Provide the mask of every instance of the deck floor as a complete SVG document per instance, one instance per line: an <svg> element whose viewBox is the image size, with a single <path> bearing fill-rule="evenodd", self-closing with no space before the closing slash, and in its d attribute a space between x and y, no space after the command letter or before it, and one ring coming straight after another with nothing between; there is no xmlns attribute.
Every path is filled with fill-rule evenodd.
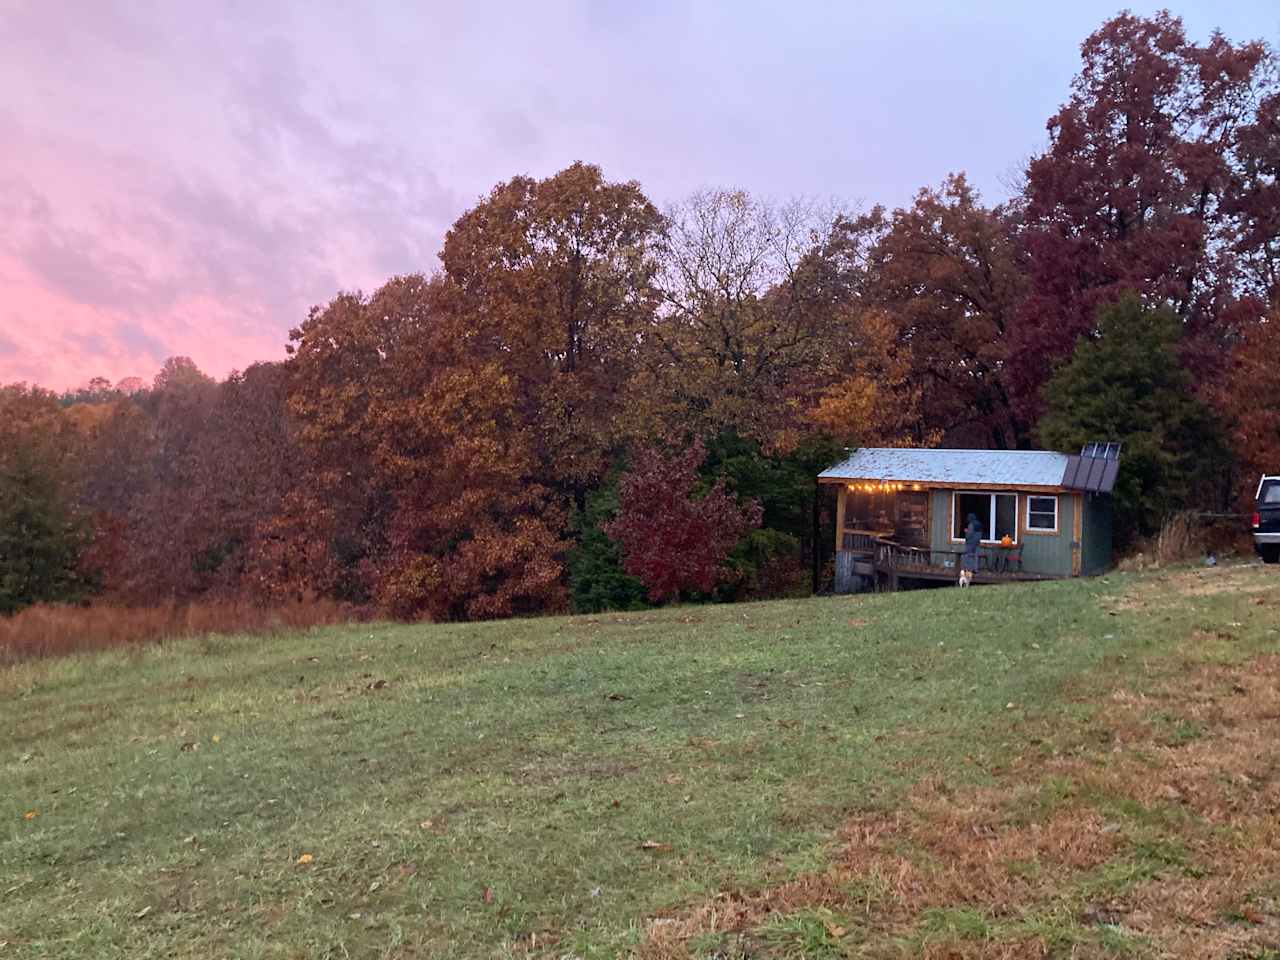
<svg viewBox="0 0 1280 960"><path fill-rule="evenodd" d="M888 567L872 564L878 574L896 574L899 578L955 581L959 579L959 569L936 566L904 566ZM980 570L973 573L972 582L979 583L1029 582L1056 579L1045 575L1016 571L998 571Z"/></svg>
<svg viewBox="0 0 1280 960"><path fill-rule="evenodd" d="M877 585L886 584L894 590L902 579L950 582L955 582L959 579L960 567L923 564L888 564L877 562L875 554L861 551L841 551L852 556L852 572L873 578ZM972 582L976 584L988 584L1047 581L1059 578L1048 575L1019 571L1008 571L981 569L973 573Z"/></svg>

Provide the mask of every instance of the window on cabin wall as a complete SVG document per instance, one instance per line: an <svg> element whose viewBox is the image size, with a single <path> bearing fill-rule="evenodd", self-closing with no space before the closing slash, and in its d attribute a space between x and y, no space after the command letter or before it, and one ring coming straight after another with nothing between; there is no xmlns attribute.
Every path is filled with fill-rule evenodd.
<svg viewBox="0 0 1280 960"><path fill-rule="evenodd" d="M1056 532L1058 528L1058 498L1054 496L1028 496L1027 501L1027 529L1039 532Z"/></svg>
<svg viewBox="0 0 1280 960"><path fill-rule="evenodd" d="M963 540L968 516L974 514L983 528L983 543L997 543L1006 535L1015 542L1018 538L1017 521L1017 495L1012 493L978 492L958 492L953 493L953 539Z"/></svg>

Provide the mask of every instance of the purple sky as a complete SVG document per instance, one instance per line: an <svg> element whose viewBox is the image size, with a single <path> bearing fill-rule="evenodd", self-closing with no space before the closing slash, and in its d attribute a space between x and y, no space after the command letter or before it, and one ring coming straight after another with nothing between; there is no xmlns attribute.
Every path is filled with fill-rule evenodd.
<svg viewBox="0 0 1280 960"><path fill-rule="evenodd" d="M543 177L579 159L600 164L610 179L637 179L660 207L704 187L733 186L779 198L802 194L851 202L901 204L951 171L965 170L992 203L1004 198L1009 173L1045 143L1044 122L1066 97L1082 40L1119 7L1089 0L1066 3L881 3L646 3L368 4L0 0L0 291L0 383L25 379L61 389L94 377L152 376L166 356L185 353L212 375L282 356L288 329L341 288L371 289L394 273L434 269L440 238L455 218L499 181L520 172ZM1197 1L1175 9L1197 41L1218 26L1233 40L1262 38L1280 47L1280 9L1273 0Z"/></svg>

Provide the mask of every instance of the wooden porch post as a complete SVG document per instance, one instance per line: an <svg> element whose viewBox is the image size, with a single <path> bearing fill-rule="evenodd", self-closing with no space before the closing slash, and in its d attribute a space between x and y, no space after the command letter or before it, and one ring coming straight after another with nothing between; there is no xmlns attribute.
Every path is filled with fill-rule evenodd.
<svg viewBox="0 0 1280 960"><path fill-rule="evenodd" d="M811 539L812 565L812 583L811 592L816 596L820 587L821 550L820 537L820 518L822 487L821 483L815 477L815 485L812 509L812 534Z"/></svg>
<svg viewBox="0 0 1280 960"><path fill-rule="evenodd" d="M838 487L837 501L835 541L835 549L838 554L843 548L844 518L845 518L847 489L846 485L842 483Z"/></svg>
<svg viewBox="0 0 1280 960"><path fill-rule="evenodd" d="M1073 509L1073 524L1071 548L1072 576L1077 578L1082 572L1082 546L1083 496L1077 493L1072 495Z"/></svg>

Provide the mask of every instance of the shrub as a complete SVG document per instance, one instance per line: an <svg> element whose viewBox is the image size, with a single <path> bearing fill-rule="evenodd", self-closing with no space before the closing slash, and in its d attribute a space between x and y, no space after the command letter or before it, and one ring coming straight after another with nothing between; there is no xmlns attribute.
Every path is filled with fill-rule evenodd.
<svg viewBox="0 0 1280 960"><path fill-rule="evenodd" d="M694 442L682 451L668 455L652 449L643 451L620 483L620 509L618 517L605 526L605 532L621 546L625 571L645 583L651 601L675 600L683 593L709 593L733 575L725 560L744 533L760 524L761 508L755 500L741 506L719 480L699 496L698 468L706 455L702 442Z"/></svg>

